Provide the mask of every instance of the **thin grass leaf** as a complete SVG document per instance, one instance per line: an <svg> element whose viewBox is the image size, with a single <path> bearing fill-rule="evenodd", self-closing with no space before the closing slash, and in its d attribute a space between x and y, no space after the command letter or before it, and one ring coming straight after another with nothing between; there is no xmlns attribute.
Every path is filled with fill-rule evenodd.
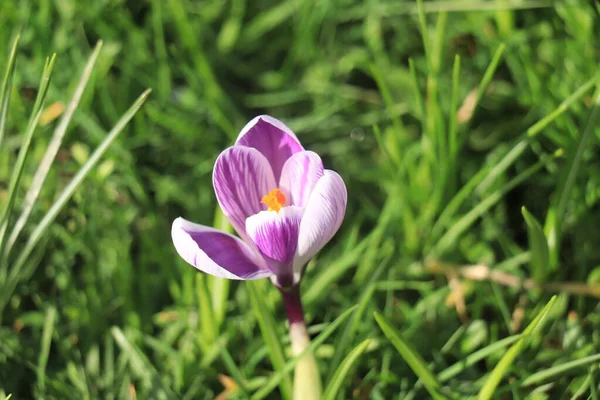
<svg viewBox="0 0 600 400"><path fill-rule="evenodd" d="M434 248L432 253L442 254L449 249L470 226L493 206L507 193L512 190L530 177L544 166L544 161L539 161L521 173L502 187L495 191L483 200L476 206L456 221L446 232L440 239Z"/></svg>
<svg viewBox="0 0 600 400"><path fill-rule="evenodd" d="M569 96L564 101L560 103L558 107L549 114L528 128L525 132L526 138L523 139L511 149L493 169L477 187L476 192L480 194L485 192L495 181L501 175L512 165L529 146L530 139L542 132L545 127L546 127L566 111L578 100L590 90L594 85L597 79L593 78L585 83Z"/></svg>
<svg viewBox="0 0 600 400"><path fill-rule="evenodd" d="M362 290L362 294L358 304L358 308L353 317L347 324L341 336L336 343L334 355L331 359L329 372L326 381L330 381L332 379L335 372L334 368L339 365L342 358L347 352L347 349L350 344L352 339L363 322L363 316L370 301L377 287L376 284L379 278L387 266L392 255L392 249L390 252L371 275L369 281Z"/></svg>
<svg viewBox="0 0 600 400"><path fill-rule="evenodd" d="M540 133L547 126L559 116L569 109L572 104L579 99L595 86L597 78L593 77L586 82L568 97L554 110L549 114L527 129L526 134L529 137L534 137Z"/></svg>
<svg viewBox="0 0 600 400"><path fill-rule="evenodd" d="M282 24L288 19L292 17L298 10L302 3L294 0L290 0L278 3L274 6L267 8L265 11L249 22L243 30L240 36L239 43L242 46L246 46L259 41L257 40L276 27Z"/></svg>
<svg viewBox="0 0 600 400"><path fill-rule="evenodd" d="M154 42L154 51L156 58L158 61L157 71L158 81L157 83L158 91L162 97L166 97L171 91L172 81L171 72L168 61L167 44L166 46L163 24L163 17L164 19L162 8L163 7L162 0L154 0L152 3L152 22Z"/></svg>
<svg viewBox="0 0 600 400"><path fill-rule="evenodd" d="M467 198L472 194L475 189L477 193L482 193L486 191L507 168L514 163L529 146L529 141L526 139L522 139L498 162L490 169L483 168L468 181L451 200L444 209L435 223L431 231L430 238L430 242L439 237L439 236L449 224ZM527 129L525 134L528 136L534 136L541 132L543 129L561 115L594 86L597 79L593 78L580 87L571 95L560 104L555 110Z"/></svg>
<svg viewBox="0 0 600 400"><path fill-rule="evenodd" d="M431 71L432 67L432 58L431 53L429 49L430 40L429 39L429 34L426 19L423 3L423 0L417 0L416 5L417 9L417 13L420 31L421 33L422 41L426 59L428 64L428 67Z"/></svg>
<svg viewBox="0 0 600 400"><path fill-rule="evenodd" d="M14 263L7 280L4 285L0 294L0 316L19 281L23 278L21 271L28 258L42 237L58 214L66 204L87 175L98 162L102 156L118 136L142 105L152 91L148 88L124 114L111 130L103 141L96 149L90 157L68 184L37 226L31 234L25 246Z"/></svg>
<svg viewBox="0 0 600 400"><path fill-rule="evenodd" d="M432 373L427 365L420 355L408 342L404 340L402 336L387 320L381 313L375 311L374 316L376 321L388 339L398 351L401 356L407 363L423 384L423 385L433 398L438 399L443 398L439 392L441 386L437 379Z"/></svg>
<svg viewBox="0 0 600 400"><path fill-rule="evenodd" d="M572 400L582 399L584 394L589 388L591 378L591 374L588 374L588 375L579 388L573 394L570 398Z"/></svg>
<svg viewBox="0 0 600 400"><path fill-rule="evenodd" d="M102 41L98 41L85 67L71 99L55 130L42 159L35 173L30 187L25 197L23 204L21 213L7 241L4 256L6 261L12 248L29 217L50 170L60 146L74 114L81 100L83 94L93 70L97 58L102 46Z"/></svg>
<svg viewBox="0 0 600 400"><path fill-rule="evenodd" d="M2 88L0 92L0 149L2 149L2 145L6 123L7 113L12 89L13 79L16 61L16 55L20 39L20 35L17 35L13 42L13 44L8 59L5 74L2 85Z"/></svg>
<svg viewBox="0 0 600 400"><path fill-rule="evenodd" d="M387 252L382 250L382 243L385 238L385 234L389 225L392 220L391 216L395 209L398 203L388 199L381 212L376 225L369 235L370 240L364 253L358 264L354 274L353 281L356 284L362 284L366 281L369 280L376 268L376 264L379 259L387 256Z"/></svg>
<svg viewBox="0 0 600 400"><path fill-rule="evenodd" d="M449 126L449 145L448 152L454 161L458 151L458 140L457 136L458 116L457 118L458 110L458 93L459 89L461 60L460 55L456 54L454 60L452 78L452 88L450 105ZM453 164L451 173L454 173L455 164Z"/></svg>
<svg viewBox="0 0 600 400"><path fill-rule="evenodd" d="M556 4L551 1L533 0L523 0L516 2L505 2L475 1L472 0L452 1L443 0L439 1L428 1L423 4L423 12L427 14L431 13L436 14L443 11L449 12L492 11L501 9L512 10L544 8L549 8ZM414 15L419 14L418 5L413 2L385 2L378 4L377 10L379 14L387 18L409 15ZM360 19L364 17L365 12L365 5L360 5L341 10L336 17L336 21L345 22Z"/></svg>
<svg viewBox="0 0 600 400"><path fill-rule="evenodd" d="M130 341L119 327L114 326L110 329L113 338L123 354L126 356L128 364L130 365L132 372L140 377L142 381L150 382L152 378L152 366L139 349L134 345Z"/></svg>
<svg viewBox="0 0 600 400"><path fill-rule="evenodd" d="M44 393L45 389L46 367L48 362L52 337L56 321L57 311L52 305L47 311L42 333L42 340L38 360L37 371L38 383L40 390Z"/></svg>
<svg viewBox="0 0 600 400"><path fill-rule="evenodd" d="M322 399L325 400L335 400L339 392L342 387L347 376L353 366L364 352L367 348L370 342L370 339L366 339L354 348L341 363L335 372L331 380L325 390Z"/></svg>
<svg viewBox="0 0 600 400"><path fill-rule="evenodd" d="M597 121L600 114L600 88L599 86L594 96L594 100L588 121L575 150L568 159L564 172L564 177L559 183L557 191L556 214L555 221L556 243L560 243L560 239L562 234L562 223L567 207L567 203L570 198L582 160L583 154L589 143L597 126ZM558 253L559 245L553 247L554 251ZM553 257L556 259L559 257Z"/></svg>
<svg viewBox="0 0 600 400"><path fill-rule="evenodd" d="M213 344L218 335L217 327L215 323L213 311L207 285L207 276L203 274L195 274L195 290L197 297L197 302L199 309L198 341L205 353L208 347Z"/></svg>
<svg viewBox="0 0 600 400"><path fill-rule="evenodd" d="M318 337L316 337L304 351L286 363L284 367L273 375L269 379L260 390L255 393L251 398L251 400L259 400L264 398L269 395L282 379L292 371L296 364L304 355L315 351L328 337L332 335L335 331L355 310L356 306L355 305L342 313L321 332Z"/></svg>
<svg viewBox="0 0 600 400"><path fill-rule="evenodd" d="M439 104L438 92L439 86L438 80L443 58L443 46L446 41L444 34L446 28L447 16L447 12L441 12L437 17L434 39L430 44L430 56L427 83L427 105L428 109L427 114L427 121L428 131L434 144L434 153L436 162L431 164L431 168L435 170L440 168L447 169L447 140L443 123L442 113ZM439 173L439 177L436 181L436 189L441 193L445 185L446 173ZM439 205L439 200L436 200L434 206L436 210ZM424 13L422 18L425 19Z"/></svg>
<svg viewBox="0 0 600 400"><path fill-rule="evenodd" d="M489 283L493 293L500 312L504 321L506 327L509 333L515 333L511 323L512 321L511 314L504 298L501 290L495 282L491 281Z"/></svg>
<svg viewBox="0 0 600 400"><path fill-rule="evenodd" d="M540 330L543 325L545 318L555 301L557 297L553 296L543 309L534 319L524 331L521 338L505 353L496 366L491 372L485 382L478 395L478 400L486 400L492 398L496 389L512 364L519 355L525 348L528 343L528 339L535 333Z"/></svg>
<svg viewBox="0 0 600 400"><path fill-rule="evenodd" d="M12 216L14 203L22 174L29 152L31 141L43 109L52 72L56 57L54 54L50 59L46 61L39 86L38 94L30 117L13 171L9 185L7 199L0 218L0 260L2 260L6 241L6 234ZM5 266L0 264L0 281L5 275L6 271Z"/></svg>
<svg viewBox="0 0 600 400"><path fill-rule="evenodd" d="M506 47L504 43L501 43L497 49L481 80L479 85L478 85L476 98L473 111L473 116L475 113L475 111L480 103L489 85L502 58L504 51Z"/></svg>
<svg viewBox="0 0 600 400"><path fill-rule="evenodd" d="M439 382L445 382L453 378L471 366L510 345L520 339L522 335L518 334L502 339L487 346L468 355L461 360L441 371L437 376Z"/></svg>
<svg viewBox="0 0 600 400"><path fill-rule="evenodd" d="M558 376L564 376L565 373L573 369L582 367L600 360L600 354L596 354L589 356L574 360L536 372L528 376L521 384L521 386L528 386L538 384L548 380L549 379Z"/></svg>
<svg viewBox="0 0 600 400"><path fill-rule="evenodd" d="M446 354L452 350L453 349L454 349L458 342L458 340L464 337L467 327L466 325L460 325L441 348L440 350L440 354Z"/></svg>
<svg viewBox="0 0 600 400"><path fill-rule="evenodd" d="M389 88L380 69L376 65L372 64L369 66L369 70L372 76L375 81L389 113L392 117L392 123L397 133L401 137L403 137L405 133L405 129L401 119L397 114L393 112L394 106L395 103Z"/></svg>
<svg viewBox="0 0 600 400"><path fill-rule="evenodd" d="M131 366L131 370L142 380L143 384L150 388L155 392L157 397L165 397L169 399L176 399L175 394L167 387L163 384L157 370L151 362L135 344L131 342L119 327L113 326L110 331L115 341L123 353L127 358L127 363Z"/></svg>
<svg viewBox="0 0 600 400"><path fill-rule="evenodd" d="M357 261L367 247L371 240L374 233L372 232L356 246L353 250L342 256L333 263L322 269L318 276L313 279L310 286L303 295L303 302L308 305L313 303L323 295L329 289L331 284L337 280L346 270L355 265Z"/></svg>
<svg viewBox="0 0 600 400"><path fill-rule="evenodd" d="M283 348L276 327L276 323L273 316L264 300L264 298L260 293L259 289L264 288L264 282L256 281L247 281L246 286L250 299L250 301L254 315L256 318L264 341L267 347L272 365L275 371L281 371L285 365L285 360ZM292 381L289 374L286 374L279 384L281 395L284 399L292 399Z"/></svg>
<svg viewBox="0 0 600 400"><path fill-rule="evenodd" d="M592 400L598 400L600 396L598 394L598 387L596 383L595 382L594 373L597 369L593 367L591 369L590 367L589 378L589 385L590 389L591 397Z"/></svg>
<svg viewBox="0 0 600 400"><path fill-rule="evenodd" d="M422 91L419 84L417 73L413 58L409 58L408 63L411 76L411 80L413 87L415 99L414 103L415 102L417 106L418 115L421 121L425 119L426 113L425 104L423 100Z"/></svg>
<svg viewBox="0 0 600 400"><path fill-rule="evenodd" d="M228 372L237 384L237 388L246 398L248 395L248 389L246 386L246 380L242 373L236 364L231 354L225 345L219 347L220 351L221 358Z"/></svg>
<svg viewBox="0 0 600 400"><path fill-rule="evenodd" d="M499 177L503 175L508 168L518 159L529 146L529 142L527 139L523 139L515 144L513 148L498 162L493 166L485 176L484 178L474 191L480 196L484 194Z"/></svg>
<svg viewBox="0 0 600 400"><path fill-rule="evenodd" d="M550 270L554 270L556 269L551 267L549 262L550 258L549 253L548 243L542 227L535 217L523 206L521 210L526 223L527 227L531 257L531 265L534 279L542 282Z"/></svg>
<svg viewBox="0 0 600 400"><path fill-rule="evenodd" d="M503 54L505 49L505 46L502 42L499 46L493 56L486 70L483 75L481 80L476 90L476 97L467 123L463 125L463 130L467 130L472 120L473 121L476 114L479 106L483 98L502 59ZM461 140L465 139L464 135Z"/></svg>
<svg viewBox="0 0 600 400"><path fill-rule="evenodd" d="M113 388L116 386L115 375L115 362L114 339L110 333L106 333L104 336L104 354L103 373L102 378L103 380L109 388ZM114 396L114 392L111 392L106 395L107 400L111 400Z"/></svg>

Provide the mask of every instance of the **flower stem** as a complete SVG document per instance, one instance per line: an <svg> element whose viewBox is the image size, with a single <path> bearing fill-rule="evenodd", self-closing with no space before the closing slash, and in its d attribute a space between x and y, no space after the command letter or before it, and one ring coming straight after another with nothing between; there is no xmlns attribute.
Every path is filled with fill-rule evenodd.
<svg viewBox="0 0 600 400"><path fill-rule="evenodd" d="M310 343L310 338L308 334L304 319L304 315L299 292L299 286L296 285L290 288L280 288L288 319L290 325L289 330L292 351L292 355L295 357L304 352ZM315 358L312 352L308 352L296 363L294 375L293 400L320 400L322 395L322 389L318 366Z"/></svg>

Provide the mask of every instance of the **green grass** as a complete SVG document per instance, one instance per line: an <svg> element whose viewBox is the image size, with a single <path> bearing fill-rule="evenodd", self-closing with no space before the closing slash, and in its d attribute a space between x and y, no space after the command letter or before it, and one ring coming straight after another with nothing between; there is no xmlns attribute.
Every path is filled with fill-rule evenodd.
<svg viewBox="0 0 600 400"><path fill-rule="evenodd" d="M0 398L158 398L213 399L228 388L228 399L290 399L292 360L280 295L268 282L229 282L197 273L176 255L170 239L170 223L178 216L229 230L216 204L211 181L213 162L250 118L265 112L284 121L345 180L350 197L345 222L335 239L310 263L301 286L327 399L518 398L598 398L600 244L600 124L600 7L592 1L373 1L243 0L217 1L174 0L132 1L21 0L0 3ZM566 282L587 283L591 296L577 295ZM480 275L489 272L493 282Z"/></svg>

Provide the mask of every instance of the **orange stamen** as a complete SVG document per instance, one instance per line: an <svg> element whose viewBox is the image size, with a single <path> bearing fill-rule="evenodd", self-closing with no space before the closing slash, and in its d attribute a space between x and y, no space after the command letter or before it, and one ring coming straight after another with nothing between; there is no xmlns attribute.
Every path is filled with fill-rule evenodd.
<svg viewBox="0 0 600 400"><path fill-rule="evenodd" d="M261 199L261 203L268 205L268 211L274 211L279 212L282 207L286 204L286 198L282 192L278 189L274 189L271 191Z"/></svg>

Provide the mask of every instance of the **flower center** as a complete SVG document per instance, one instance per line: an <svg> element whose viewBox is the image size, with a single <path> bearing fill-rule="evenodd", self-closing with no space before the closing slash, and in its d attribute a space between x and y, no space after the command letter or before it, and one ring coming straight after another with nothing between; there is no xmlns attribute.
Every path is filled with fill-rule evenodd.
<svg viewBox="0 0 600 400"><path fill-rule="evenodd" d="M268 211L272 211L279 212L281 208L285 205L287 200L283 193L278 189L273 189L266 195L261 199L261 203L262 203L268 206Z"/></svg>

